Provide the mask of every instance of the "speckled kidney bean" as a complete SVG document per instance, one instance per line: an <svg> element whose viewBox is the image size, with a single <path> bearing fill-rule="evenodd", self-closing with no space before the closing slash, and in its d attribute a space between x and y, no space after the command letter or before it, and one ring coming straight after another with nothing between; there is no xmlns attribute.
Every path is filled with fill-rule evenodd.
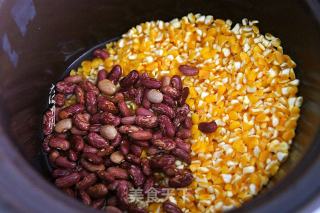
<svg viewBox="0 0 320 213"><path fill-rule="evenodd" d="M140 140L133 140L132 142L136 145L140 146L141 147L148 148L149 146L149 142L148 141Z"/></svg>
<svg viewBox="0 0 320 213"><path fill-rule="evenodd" d="M99 82L105 79L106 79L107 74L106 71L107 70L102 69L98 71L97 76L97 81Z"/></svg>
<svg viewBox="0 0 320 213"><path fill-rule="evenodd" d="M146 88L153 89L157 89L161 87L161 81L160 81L156 79L147 77L148 78L143 78L141 81L142 85L146 87Z"/></svg>
<svg viewBox="0 0 320 213"><path fill-rule="evenodd" d="M90 124L89 122L90 118L90 114L86 113L80 113L73 116L73 122L76 127L80 130L86 131L89 130Z"/></svg>
<svg viewBox="0 0 320 213"><path fill-rule="evenodd" d="M52 175L54 178L58 178L67 176L71 174L71 171L66 169L55 169L52 171Z"/></svg>
<svg viewBox="0 0 320 213"><path fill-rule="evenodd" d="M90 125L89 130L89 132L99 133L100 132L101 124L92 124L94 125Z"/></svg>
<svg viewBox="0 0 320 213"><path fill-rule="evenodd" d="M150 163L148 159L146 158L142 158L141 161L141 167L142 171L146 176L150 176L152 171L151 170Z"/></svg>
<svg viewBox="0 0 320 213"><path fill-rule="evenodd" d="M153 138L152 139L154 140L163 138L163 135L161 131L157 131L153 133Z"/></svg>
<svg viewBox="0 0 320 213"><path fill-rule="evenodd" d="M76 84L81 82L83 80L81 76L79 75L75 75L71 76L68 76L64 78L64 81L67 82Z"/></svg>
<svg viewBox="0 0 320 213"><path fill-rule="evenodd" d="M129 152L129 142L127 140L123 140L120 145L120 151L121 151L123 155L127 155Z"/></svg>
<svg viewBox="0 0 320 213"><path fill-rule="evenodd" d="M126 117L122 117L121 119L121 123L127 125L131 125L135 123L135 120L136 116L128 116Z"/></svg>
<svg viewBox="0 0 320 213"><path fill-rule="evenodd" d="M120 117L116 116L111 113L107 112L105 112L101 114L100 118L100 122L103 124L107 124L115 126L118 126L119 125L121 121Z"/></svg>
<svg viewBox="0 0 320 213"><path fill-rule="evenodd" d="M97 100L96 95L93 91L89 91L88 93L87 91L86 98L86 107L87 111L91 114L93 114L97 113Z"/></svg>
<svg viewBox="0 0 320 213"><path fill-rule="evenodd" d="M77 103L81 104L82 105L86 104L85 103L85 94L83 90L80 86L76 86L74 92L76 97Z"/></svg>
<svg viewBox="0 0 320 213"><path fill-rule="evenodd" d="M160 149L164 150L169 151L175 148L175 143L172 139L166 138L160 138L162 139L158 139L152 140L152 144Z"/></svg>
<svg viewBox="0 0 320 213"><path fill-rule="evenodd" d="M59 118L61 119L65 119L70 117L74 115L75 114L80 113L84 111L84 106L80 104L74 104L76 105L72 105L61 110L60 110L59 114Z"/></svg>
<svg viewBox="0 0 320 213"><path fill-rule="evenodd" d="M70 169L74 168L76 167L76 163L74 162L69 161L67 158L68 157L58 156L60 157L56 158L55 162L54 162L56 166L63 168Z"/></svg>
<svg viewBox="0 0 320 213"><path fill-rule="evenodd" d="M91 172L95 172L103 170L105 170L105 166L102 164L93 164L89 162L84 159L81 159L80 162L81 165L87 170Z"/></svg>
<svg viewBox="0 0 320 213"><path fill-rule="evenodd" d="M187 163L188 164L192 163L191 162L191 157L190 153L187 152L182 149L178 148L174 149L170 152L174 155L179 159Z"/></svg>
<svg viewBox="0 0 320 213"><path fill-rule="evenodd" d="M191 171L184 170L186 171L182 171L184 172L178 174L172 178L169 179L169 186L172 187L178 188L179 187L185 187L189 185L190 185L193 180L193 176L191 172Z"/></svg>
<svg viewBox="0 0 320 213"><path fill-rule="evenodd" d="M174 137L176 130L174 125L171 121L169 117L165 115L160 115L159 118L158 117L160 127L164 134L171 138Z"/></svg>
<svg viewBox="0 0 320 213"><path fill-rule="evenodd" d="M82 89L86 92L90 92L89 91L93 92L97 95L99 95L99 93L100 93L98 88L91 82L87 80L85 81L84 81L79 84Z"/></svg>
<svg viewBox="0 0 320 213"><path fill-rule="evenodd" d="M117 185L117 194L116 192L117 197L122 205L127 205L128 203L129 184L127 181L119 181Z"/></svg>
<svg viewBox="0 0 320 213"><path fill-rule="evenodd" d="M140 156L142 152L142 148L140 146L133 144L131 144L130 147L130 152L135 155L139 157L140 157Z"/></svg>
<svg viewBox="0 0 320 213"><path fill-rule="evenodd" d="M132 139L137 140L150 140L152 137L152 133L149 131L141 130L140 130L133 132L129 133L129 135Z"/></svg>
<svg viewBox="0 0 320 213"><path fill-rule="evenodd" d="M68 153L68 158L70 161L74 161L74 162L78 160L78 156L76 152L73 150L69 150Z"/></svg>
<svg viewBox="0 0 320 213"><path fill-rule="evenodd" d="M96 183L97 179L97 176L93 173L89 173L91 174L86 175L82 180L77 183L76 184L76 188L80 190L84 190Z"/></svg>
<svg viewBox="0 0 320 213"><path fill-rule="evenodd" d="M55 119L53 111L49 110L47 111L46 112L43 117L43 123L42 127L43 133L44 135L48 135L52 133L54 126L54 121Z"/></svg>
<svg viewBox="0 0 320 213"><path fill-rule="evenodd" d="M93 146L94 147L99 149L104 148L110 144L103 138L103 137L96 133L91 132L91 133L88 134L88 140L89 144Z"/></svg>
<svg viewBox="0 0 320 213"><path fill-rule="evenodd" d="M128 179L129 175L128 177L128 173L127 170L117 167L109 167L106 171L115 178L118 179L124 179L124 180Z"/></svg>
<svg viewBox="0 0 320 213"><path fill-rule="evenodd" d="M172 87L179 91L182 90L182 84L181 77L177 75L174 75L171 79L171 80L170 82Z"/></svg>
<svg viewBox="0 0 320 213"><path fill-rule="evenodd" d="M120 133L125 134L131 133L134 132L141 130L142 129L134 125L123 125L119 127L118 130Z"/></svg>
<svg viewBox="0 0 320 213"><path fill-rule="evenodd" d="M56 150L52 150L49 154L49 158L50 162L54 163L56 159L60 156L60 153Z"/></svg>
<svg viewBox="0 0 320 213"><path fill-rule="evenodd" d="M83 131L76 128L77 127L72 127L70 130L71 134L76 135L82 135L83 136L88 134L88 132L87 131Z"/></svg>
<svg viewBox="0 0 320 213"><path fill-rule="evenodd" d="M111 80L114 84L117 84L122 74L122 69L120 65L115 65L108 74L107 77L107 79Z"/></svg>
<svg viewBox="0 0 320 213"><path fill-rule="evenodd" d="M128 88L134 84L135 84L138 79L139 75L139 73L135 70L134 70L130 72L127 76L120 80L120 86L123 88Z"/></svg>
<svg viewBox="0 0 320 213"><path fill-rule="evenodd" d="M126 117L131 116L131 112L125 101L121 101L118 103L118 107L122 115L122 116Z"/></svg>
<svg viewBox="0 0 320 213"><path fill-rule="evenodd" d="M99 198L101 199L94 200L92 203L92 207L96 209L100 209L103 208L104 204L105 206L105 198Z"/></svg>
<svg viewBox="0 0 320 213"><path fill-rule="evenodd" d="M187 65L180 65L178 68L180 71L181 72L185 75L188 76L192 76L197 75L199 71L198 68Z"/></svg>
<svg viewBox="0 0 320 213"><path fill-rule="evenodd" d="M171 97L174 99L177 99L180 95L180 91L179 91L176 89L170 86L165 86L167 87L162 87L161 89L162 93Z"/></svg>
<svg viewBox="0 0 320 213"><path fill-rule="evenodd" d="M180 106L184 105L189 94L189 89L188 87L184 87L181 93L181 95L178 101L178 102Z"/></svg>
<svg viewBox="0 0 320 213"><path fill-rule="evenodd" d="M165 104L161 103L157 104L153 104L152 106L152 110L157 113L160 114L167 115L170 119L171 117L171 119L175 117L175 111L169 106Z"/></svg>
<svg viewBox="0 0 320 213"><path fill-rule="evenodd" d="M92 153L97 153L98 151L98 149L94 147L90 146L86 144L85 144L83 148L83 153L87 153L85 152Z"/></svg>
<svg viewBox="0 0 320 213"><path fill-rule="evenodd" d="M162 87L169 86L170 84L171 78L168 76L163 76L161 80L162 82Z"/></svg>
<svg viewBox="0 0 320 213"><path fill-rule="evenodd" d="M57 137L52 137L49 141L49 146L53 148L59 149L65 151L69 149L70 147L70 142L65 139Z"/></svg>
<svg viewBox="0 0 320 213"><path fill-rule="evenodd" d="M65 98L64 94L59 93L54 96L55 105L61 107L65 104Z"/></svg>
<svg viewBox="0 0 320 213"><path fill-rule="evenodd" d="M180 130L176 133L176 137L183 139L187 139L187 138L191 137L191 131L188 129L180 128L182 129L178 129Z"/></svg>
<svg viewBox="0 0 320 213"><path fill-rule="evenodd" d="M156 155L152 158L151 159L150 164L152 168L159 169L169 166L173 164L174 164L175 160L176 160L174 156L167 154L160 154Z"/></svg>
<svg viewBox="0 0 320 213"><path fill-rule="evenodd" d="M186 117L183 123L183 127L187 129L191 129L192 127L192 119L190 117Z"/></svg>
<svg viewBox="0 0 320 213"><path fill-rule="evenodd" d="M55 185L60 188L65 188L70 187L76 184L80 179L80 175L77 173L74 173L70 174L66 176L59 178L58 177L55 181Z"/></svg>
<svg viewBox="0 0 320 213"><path fill-rule="evenodd" d="M101 157L104 157L109 155L114 151L114 147L113 146L109 146L108 144L108 146L102 149L98 150L97 155Z"/></svg>
<svg viewBox="0 0 320 213"><path fill-rule="evenodd" d="M102 170L103 171L98 171L97 173L100 179L101 179L107 182L107 183L111 183L115 181L115 179L109 172ZM108 187L110 190L109 186Z"/></svg>
<svg viewBox="0 0 320 213"><path fill-rule="evenodd" d="M158 120L156 116L144 116L138 115L137 117L136 115L135 121L136 125L137 125L143 128L153 128L157 126L158 124Z"/></svg>
<svg viewBox="0 0 320 213"><path fill-rule="evenodd" d="M169 177L172 177L176 175L178 170L177 170L175 165L174 164L172 165L167 166L163 168L162 169L162 170L165 174L166 175Z"/></svg>
<svg viewBox="0 0 320 213"><path fill-rule="evenodd" d="M138 187L142 186L145 180L145 177L143 173L140 168L134 165L131 165L131 166L128 171L128 172L132 179L135 186Z"/></svg>
<svg viewBox="0 0 320 213"><path fill-rule="evenodd" d="M90 186L87 190L87 192L91 197L96 198L100 198L105 196L108 192L108 190L105 184L99 183L97 184L96 184L92 186Z"/></svg>
<svg viewBox="0 0 320 213"><path fill-rule="evenodd" d="M101 96L99 96L98 101L98 108L101 110L105 112L113 113L114 114L118 113L119 110L118 109L114 103L110 101L105 97Z"/></svg>
<svg viewBox="0 0 320 213"><path fill-rule="evenodd" d="M177 107L176 106L176 103L174 99L171 97L167 95L164 95L163 98L163 103L173 108Z"/></svg>
<svg viewBox="0 0 320 213"><path fill-rule="evenodd" d="M86 159L89 162L95 164L99 164L103 163L103 161L102 157L101 157L94 153L84 152L82 155L82 157Z"/></svg>
<svg viewBox="0 0 320 213"><path fill-rule="evenodd" d="M142 87L138 88L136 91L136 95L135 93L134 99L135 103L140 105L142 102L144 92L144 88L140 88Z"/></svg>
<svg viewBox="0 0 320 213"><path fill-rule="evenodd" d="M109 58L109 53L103 49L96 49L93 53L94 57L100 58L104 60L108 58Z"/></svg>
<svg viewBox="0 0 320 213"><path fill-rule="evenodd" d="M162 205L163 209L165 212L166 213L182 213L182 210L175 204L167 200L168 201L165 201Z"/></svg>
<svg viewBox="0 0 320 213"><path fill-rule="evenodd" d="M82 190L79 190L79 194L83 204L88 205L88 206L91 205L92 201L92 200L86 191Z"/></svg>
<svg viewBox="0 0 320 213"><path fill-rule="evenodd" d="M139 116L139 115L142 116L152 116L155 114L153 112L145 108L141 107L139 107L136 111L136 115Z"/></svg>
<svg viewBox="0 0 320 213"><path fill-rule="evenodd" d="M152 156L158 154L162 153L164 151L162 150L161 150L154 146L153 146L149 147L149 149L147 151L148 154Z"/></svg>
<svg viewBox="0 0 320 213"><path fill-rule="evenodd" d="M141 161L140 159L141 158L133 154L128 153L130 154L128 154L125 156L127 161L133 164L139 165Z"/></svg>
<svg viewBox="0 0 320 213"><path fill-rule="evenodd" d="M176 138L175 143L176 143L176 147L185 151L189 153L191 152L191 147L190 143L185 142L181 139L180 138Z"/></svg>
<svg viewBox="0 0 320 213"><path fill-rule="evenodd" d="M61 93L66 94L72 94L74 91L76 85L75 84L70 82L61 81L57 83L56 86L56 90Z"/></svg>
<svg viewBox="0 0 320 213"><path fill-rule="evenodd" d="M198 128L201 132L206 133L212 133L216 131L217 127L217 125L215 121L210 121L212 122L203 122L199 123Z"/></svg>

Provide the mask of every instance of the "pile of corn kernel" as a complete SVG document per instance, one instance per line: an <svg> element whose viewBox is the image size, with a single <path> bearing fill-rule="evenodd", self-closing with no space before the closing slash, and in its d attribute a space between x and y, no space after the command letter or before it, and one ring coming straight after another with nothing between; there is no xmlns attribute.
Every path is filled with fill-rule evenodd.
<svg viewBox="0 0 320 213"><path fill-rule="evenodd" d="M295 78L294 68L295 64L288 55L283 54L279 39L269 34L261 35L257 26L258 21L250 21L243 19L241 24L234 24L229 20L215 19L211 16L189 14L179 20L175 19L169 22L157 21L143 23L129 30L119 41L108 44L106 48L111 56L104 61L97 58L90 61L84 61L77 71L72 71L72 75L77 72L94 81L98 70L102 68L109 70L116 64L121 64L125 74L134 69L140 72L147 72L151 76L160 78L165 75L181 74L178 69L179 64L187 64L199 68L199 76L183 77L184 86L190 87L190 94L187 103L191 106L193 123L192 134L192 162L190 166L195 178L194 182L190 185L187 192L175 191L169 199L180 207L185 212L208 212L223 211L239 206L245 201L256 195L259 191L277 171L281 163L287 158L290 145L295 134L295 129L299 115L302 98L296 96L299 80ZM218 125L217 132L207 135L201 133L198 129L198 122L215 120ZM154 203L149 206L149 210L153 212L161 212L161 204Z"/></svg>

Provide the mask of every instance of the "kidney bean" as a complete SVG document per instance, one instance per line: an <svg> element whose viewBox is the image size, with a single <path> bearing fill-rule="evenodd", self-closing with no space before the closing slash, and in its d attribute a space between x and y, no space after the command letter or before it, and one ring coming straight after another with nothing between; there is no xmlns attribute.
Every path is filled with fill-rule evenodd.
<svg viewBox="0 0 320 213"><path fill-rule="evenodd" d="M96 209L100 209L104 206L105 202L105 198L102 198L98 199L94 201L93 200L92 207Z"/></svg>
<svg viewBox="0 0 320 213"><path fill-rule="evenodd" d="M90 186L87 190L87 192L91 197L96 198L101 198L105 196L108 192L108 190L105 184L99 183L97 184L96 184L92 186Z"/></svg>
<svg viewBox="0 0 320 213"><path fill-rule="evenodd" d="M123 140L120 145L120 151L121 151L123 155L127 155L129 152L129 142L127 140Z"/></svg>
<svg viewBox="0 0 320 213"><path fill-rule="evenodd" d="M161 89L162 93L171 97L174 99L176 99L180 96L180 92L176 89L170 86L165 86L167 87L162 87Z"/></svg>
<svg viewBox="0 0 320 213"><path fill-rule="evenodd" d="M86 192L83 190L79 190L79 194L81 199L84 204L89 206L90 204L91 206L92 201L90 197L87 192Z"/></svg>
<svg viewBox="0 0 320 213"><path fill-rule="evenodd" d="M142 102L142 106L147 109L149 109L151 107L151 103L146 96L144 96Z"/></svg>
<svg viewBox="0 0 320 213"><path fill-rule="evenodd" d="M201 132L206 133L212 133L216 131L217 127L217 125L215 121L210 121L212 122L203 122L199 123L198 128Z"/></svg>
<svg viewBox="0 0 320 213"><path fill-rule="evenodd" d="M89 144L96 148L100 149L103 148L107 147L109 144L105 139L98 134L93 132L92 132L88 134L88 140Z"/></svg>
<svg viewBox="0 0 320 213"><path fill-rule="evenodd" d="M96 183L97 179L97 176L93 173L89 173L91 174L86 175L82 180L77 183L76 184L76 188L80 190L84 190Z"/></svg>
<svg viewBox="0 0 320 213"><path fill-rule="evenodd" d="M93 56L99 58L103 59L104 60L108 58L109 58L109 54L106 50L102 49L97 49L93 52Z"/></svg>
<svg viewBox="0 0 320 213"><path fill-rule="evenodd" d="M131 141L138 146L147 148L148 146L149 148L149 142L148 141L134 140L135 141Z"/></svg>
<svg viewBox="0 0 320 213"><path fill-rule="evenodd" d="M108 205L105 207L110 206L117 206L118 201L116 196L112 196L108 198L107 201L106 205ZM122 211L118 212L121 213L121 212Z"/></svg>
<svg viewBox="0 0 320 213"><path fill-rule="evenodd" d="M139 157L140 157L140 156L142 152L142 148L140 146L133 144L131 144L129 148L130 148L130 152L135 155Z"/></svg>
<svg viewBox="0 0 320 213"><path fill-rule="evenodd" d="M85 152L92 153L97 153L98 151L98 149L96 148L85 144L83 150L84 154Z"/></svg>
<svg viewBox="0 0 320 213"><path fill-rule="evenodd" d="M191 155L187 152L182 149L178 148L174 149L170 152L174 155L181 160L187 163L188 164L192 163L191 162Z"/></svg>
<svg viewBox="0 0 320 213"><path fill-rule="evenodd" d="M51 163L54 163L56 159L60 156L59 152L55 150L52 150L49 154L49 159Z"/></svg>
<svg viewBox="0 0 320 213"><path fill-rule="evenodd" d="M156 116L145 116L138 115L135 119L135 123L139 126L145 128L153 128L157 126L158 124L158 120Z"/></svg>
<svg viewBox="0 0 320 213"><path fill-rule="evenodd" d="M153 133L152 141L153 140L159 139L163 138L163 135L161 131L157 131Z"/></svg>
<svg viewBox="0 0 320 213"><path fill-rule="evenodd" d="M165 212L166 213L182 213L182 211L177 205L173 203L168 200L166 201L162 204L163 209Z"/></svg>
<svg viewBox="0 0 320 213"><path fill-rule="evenodd" d="M181 128L176 134L176 137L183 139L187 139L187 138L191 137L191 131L188 129Z"/></svg>
<svg viewBox="0 0 320 213"><path fill-rule="evenodd" d="M125 101L120 101L118 104L119 109L122 115L122 116L126 117L131 116L131 112Z"/></svg>
<svg viewBox="0 0 320 213"><path fill-rule="evenodd" d="M140 157L137 156L133 154L128 154L125 156L127 161L131 163L139 165L140 163Z"/></svg>
<svg viewBox="0 0 320 213"><path fill-rule="evenodd" d="M128 171L128 172L132 179L135 186L138 187L142 186L145 180L145 177L143 173L140 168L134 165L131 165L131 166Z"/></svg>
<svg viewBox="0 0 320 213"><path fill-rule="evenodd" d="M152 171L151 170L150 163L148 159L146 158L142 158L141 161L141 167L143 172L146 176L150 176Z"/></svg>
<svg viewBox="0 0 320 213"><path fill-rule="evenodd" d="M49 142L49 146L53 148L59 149L65 151L69 149L70 147L70 142L65 139L57 137L52 137L54 138L50 138Z"/></svg>
<svg viewBox="0 0 320 213"><path fill-rule="evenodd" d="M55 105L60 107L64 106L65 101L65 97L64 94L59 93L54 96Z"/></svg>
<svg viewBox="0 0 320 213"><path fill-rule="evenodd" d="M72 127L70 130L71 134L76 135L82 135L83 136L88 134L88 132L87 131L83 131L76 128L77 127Z"/></svg>
<svg viewBox="0 0 320 213"><path fill-rule="evenodd" d="M98 156L97 154L88 152L84 152L82 156L83 157L89 162L98 165L96 164L100 164L104 162L103 161L102 157Z"/></svg>
<svg viewBox="0 0 320 213"><path fill-rule="evenodd" d="M162 87L169 86L170 84L170 80L171 80L169 76L163 76L162 79Z"/></svg>
<svg viewBox="0 0 320 213"><path fill-rule="evenodd" d="M193 128L192 127L192 119L190 117L186 117L183 123L184 128L189 129Z"/></svg>
<svg viewBox="0 0 320 213"><path fill-rule="evenodd" d="M76 163L74 162L69 161L66 157L58 156L60 157L57 157L55 161L55 165L58 165L56 166L64 168L68 169L71 169L76 167Z"/></svg>
<svg viewBox="0 0 320 213"><path fill-rule="evenodd" d="M78 135L73 135L72 138L73 147L75 151L79 152L83 150L84 148L84 141L82 137Z"/></svg>
<svg viewBox="0 0 320 213"><path fill-rule="evenodd" d="M148 194L150 190L154 185L154 179L152 177L148 177L145 182L143 186L143 194L146 195Z"/></svg>
<svg viewBox="0 0 320 213"><path fill-rule="evenodd" d="M163 98L163 103L173 108L177 107L176 106L176 103L174 99L171 97L167 95L164 95Z"/></svg>
<svg viewBox="0 0 320 213"><path fill-rule="evenodd" d="M154 116L154 113L151 111L145 108L141 107L139 107L136 111L136 115L139 116Z"/></svg>
<svg viewBox="0 0 320 213"><path fill-rule="evenodd" d="M70 82L61 81L56 84L56 89L59 93L68 94L72 94L74 91L76 85L75 84Z"/></svg>
<svg viewBox="0 0 320 213"><path fill-rule="evenodd" d="M95 93L93 91L89 91L88 93L87 91L86 98L86 107L87 111L91 114L93 114L97 113L97 99Z"/></svg>
<svg viewBox="0 0 320 213"><path fill-rule="evenodd" d="M48 152L47 153L51 151L51 147L49 145L49 141L53 136L54 135L49 135L47 136L46 136L42 144L42 148L44 152Z"/></svg>
<svg viewBox="0 0 320 213"><path fill-rule="evenodd" d="M148 154L152 156L158 154L162 153L164 151L162 150L161 150L154 146L151 146L147 151Z"/></svg>
<svg viewBox="0 0 320 213"><path fill-rule="evenodd" d="M76 98L78 104L84 105L85 103L85 94L83 90L80 86L76 86L74 91Z"/></svg>
<svg viewBox="0 0 320 213"><path fill-rule="evenodd" d="M108 172L104 171L98 171L97 173L100 179L101 179L109 183L110 183L114 182L115 178ZM108 187L110 190L109 186Z"/></svg>
<svg viewBox="0 0 320 213"><path fill-rule="evenodd" d="M170 165L168 166L167 166L163 168L162 167L162 171L165 172L163 173L169 177L172 177L176 175L177 174L177 170L175 165Z"/></svg>
<svg viewBox="0 0 320 213"><path fill-rule="evenodd" d="M124 180L128 179L129 175L128 177L128 173L127 170L123 169L119 167L109 167L106 171L115 178L118 179L126 179Z"/></svg>
<svg viewBox="0 0 320 213"><path fill-rule="evenodd" d="M81 113L84 111L84 106L80 104L74 104L76 105L72 105L61 110L60 110L59 114L59 118L61 119L65 119L70 117L74 115L74 114Z"/></svg>
<svg viewBox="0 0 320 213"><path fill-rule="evenodd" d="M179 174L178 174L174 177L169 179L169 186L172 187L178 188L182 187L186 187L186 186L190 185L193 180L193 176L191 172L186 170Z"/></svg>
<svg viewBox="0 0 320 213"><path fill-rule="evenodd" d="M82 77L79 75L74 75L72 76L68 76L64 78L64 81L69 83L73 83L76 84L81 82L82 81Z"/></svg>
<svg viewBox="0 0 320 213"><path fill-rule="evenodd" d="M68 153L68 157L70 161L77 161L78 157L77 153L73 150L69 150Z"/></svg>
<svg viewBox="0 0 320 213"><path fill-rule="evenodd" d="M181 72L185 75L188 76L192 76L197 75L199 71L198 68L187 65L180 65L178 68L180 72Z"/></svg>
<svg viewBox="0 0 320 213"><path fill-rule="evenodd" d="M182 84L181 77L177 75L174 75L171 79L170 83L172 87L179 91L182 90Z"/></svg>
<svg viewBox="0 0 320 213"><path fill-rule="evenodd" d="M157 104L153 104L152 106L152 110L157 113L160 114L167 115L170 119L171 117L171 119L175 117L175 113L173 109L169 106L165 104L161 103Z"/></svg>
<svg viewBox="0 0 320 213"><path fill-rule="evenodd" d="M114 206L105 206L104 211L108 213L122 213L122 211Z"/></svg>
<svg viewBox="0 0 320 213"><path fill-rule="evenodd" d="M116 87L113 82L107 79L104 79L98 82L98 87L102 93L107 95L111 95L115 94L116 90Z"/></svg>
<svg viewBox="0 0 320 213"><path fill-rule="evenodd" d="M98 113L93 115L90 117L90 123L93 124L100 124L100 119L102 118L102 114Z"/></svg>
<svg viewBox="0 0 320 213"><path fill-rule="evenodd" d="M58 178L67 176L72 173L70 172L72 171L65 169L55 169L52 171L52 175L54 178Z"/></svg>
<svg viewBox="0 0 320 213"><path fill-rule="evenodd" d="M180 106L184 105L189 94L189 89L188 87L184 87L181 93L181 95L178 101L178 102Z"/></svg>
<svg viewBox="0 0 320 213"><path fill-rule="evenodd" d="M118 200L119 198L120 203L124 204L122 205L127 205L128 203L129 184L127 181L119 181L117 185L117 193L116 193Z"/></svg>
<svg viewBox="0 0 320 213"><path fill-rule="evenodd" d="M99 82L105 79L106 79L107 74L105 69L102 69L98 71L97 76L97 82Z"/></svg>
<svg viewBox="0 0 320 213"><path fill-rule="evenodd" d="M136 83L137 79L138 81L139 73L135 70L132 71L125 77L120 80L120 86L123 88L128 88Z"/></svg>
<svg viewBox="0 0 320 213"><path fill-rule="evenodd" d="M151 158L150 163L151 167L156 169L160 169L171 165L175 163L175 159L176 160L174 156L167 154L158 154Z"/></svg>
<svg viewBox="0 0 320 213"><path fill-rule="evenodd" d="M134 101L135 103L140 105L142 102L143 97L144 93L144 88L140 87L141 88L137 88L136 93L134 97Z"/></svg>
<svg viewBox="0 0 320 213"><path fill-rule="evenodd" d="M90 124L89 122L90 118L90 114L86 113L81 114L81 113L74 115L73 118L73 122L76 127L80 130L85 131L89 130Z"/></svg>
<svg viewBox="0 0 320 213"><path fill-rule="evenodd" d="M120 65L115 65L111 70L107 76L107 80L108 79L114 83L115 84L117 84L122 74L122 69Z"/></svg>
<svg viewBox="0 0 320 213"><path fill-rule="evenodd" d="M189 143L185 142L181 139L180 138L176 138L175 143L176 143L176 147L185 151L189 153L190 151L191 153L191 145Z"/></svg>
<svg viewBox="0 0 320 213"><path fill-rule="evenodd" d="M81 81L80 86L84 91L89 92L90 92L90 91L95 93L96 96L100 95L98 94L100 93L98 88L91 82L87 80L82 82Z"/></svg>
<svg viewBox="0 0 320 213"><path fill-rule="evenodd" d="M57 178L55 181L55 185L60 188L65 188L70 187L77 183L80 179L80 175L77 173L72 173L68 175L63 177Z"/></svg>
<svg viewBox="0 0 320 213"><path fill-rule="evenodd" d="M52 133L54 125L55 120L55 116L52 110L49 109L48 112L47 110L43 117L43 123L42 127L43 133L44 135L48 135Z"/></svg>
<svg viewBox="0 0 320 213"><path fill-rule="evenodd" d="M107 124L115 126L118 126L119 125L121 121L120 117L116 116L111 113L107 112L105 112L101 114L100 120L102 124Z"/></svg>
<svg viewBox="0 0 320 213"><path fill-rule="evenodd" d="M135 123L136 116L130 116L126 117L122 117L121 119L121 123L127 125L131 125Z"/></svg>
<svg viewBox="0 0 320 213"><path fill-rule="evenodd" d="M148 140L152 138L152 133L149 131L141 130L140 130L133 132L129 133L129 135L132 139L137 140Z"/></svg>
<svg viewBox="0 0 320 213"><path fill-rule="evenodd" d="M55 135L55 137L63 139L67 139L68 135L65 133L59 133Z"/></svg>
<svg viewBox="0 0 320 213"><path fill-rule="evenodd" d="M162 131L165 135L171 138L174 137L176 129L175 128L175 127L171 121L170 118L165 115L160 115L158 119L159 120L159 124Z"/></svg>
<svg viewBox="0 0 320 213"><path fill-rule="evenodd" d="M173 150L175 147L176 146L174 141L172 139L166 138L160 138L162 139L158 139L152 140L152 144L160 149L168 151Z"/></svg>
<svg viewBox="0 0 320 213"><path fill-rule="evenodd" d="M146 87L146 88L153 89L157 89L161 87L161 82L159 80L152 78L148 78L150 77L141 79L141 81L142 85Z"/></svg>
<svg viewBox="0 0 320 213"><path fill-rule="evenodd" d="M73 198L77 197L76 196L75 192L73 192L75 191L70 188L63 188L62 191L69 196Z"/></svg>
<svg viewBox="0 0 320 213"><path fill-rule="evenodd" d="M105 166L102 164L97 164L99 165L93 164L89 162L84 159L81 159L80 162L81 165L87 170L91 172L96 172L98 171L105 170Z"/></svg>
<svg viewBox="0 0 320 213"><path fill-rule="evenodd" d="M101 157L104 157L111 154L114 150L114 147L113 146L109 146L108 144L108 146L102 149L98 150L97 155Z"/></svg>
<svg viewBox="0 0 320 213"><path fill-rule="evenodd" d="M122 140L122 138L121 134L117 133L116 137L112 140L111 139L110 144L114 147L118 147L120 144Z"/></svg>
<svg viewBox="0 0 320 213"><path fill-rule="evenodd" d="M113 152L110 156L110 160L114 163L119 164L123 161L125 157L123 155L120 151L115 151L117 152Z"/></svg>
<svg viewBox="0 0 320 213"><path fill-rule="evenodd" d="M118 131L123 134L126 134L136 132L141 130L142 129L134 125L123 125L119 127Z"/></svg>

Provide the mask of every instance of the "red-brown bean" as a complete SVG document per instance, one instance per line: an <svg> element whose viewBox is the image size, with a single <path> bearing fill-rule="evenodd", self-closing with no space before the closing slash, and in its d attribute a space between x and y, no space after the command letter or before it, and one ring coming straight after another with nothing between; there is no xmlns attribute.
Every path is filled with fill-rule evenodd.
<svg viewBox="0 0 320 213"><path fill-rule="evenodd" d="M100 58L104 60L108 58L109 58L109 54L106 50L102 49L96 49L93 53L94 57Z"/></svg>
<svg viewBox="0 0 320 213"><path fill-rule="evenodd" d="M55 181L55 185L60 188L65 188L70 187L77 183L80 179L80 175L77 173L73 173L71 174L70 174L66 176L58 178Z"/></svg>
<svg viewBox="0 0 320 213"><path fill-rule="evenodd" d="M122 69L120 65L115 65L111 70L107 76L107 79L111 80L113 83L117 84L122 74Z"/></svg>

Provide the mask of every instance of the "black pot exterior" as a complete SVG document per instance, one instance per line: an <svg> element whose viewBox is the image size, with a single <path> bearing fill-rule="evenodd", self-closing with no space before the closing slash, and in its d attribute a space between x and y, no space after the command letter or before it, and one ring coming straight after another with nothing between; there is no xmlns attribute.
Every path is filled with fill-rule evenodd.
<svg viewBox="0 0 320 213"><path fill-rule="evenodd" d="M41 143L39 136L41 116L46 104L50 85L59 79L70 62L85 50L102 41L117 37L139 23L159 19L168 21L176 17L181 17L190 12L212 15L216 18L230 19L234 22L240 22L243 17L260 20L259 26L263 33L270 32L281 39L285 52L291 56L297 64L296 74L301 81L300 92L304 99L296 137L293 144L289 158L281 167L279 172L261 194L235 211L244 212L288 212L319 207L320 178L320 62L319 58L320 44L320 4L318 0L297 1L299 0L267 1L239 0L202 0L167 0L157 1L137 0L97 0L93 1L85 0L54 1L42 0L0 0L0 151L0 210L10 212L73 212L94 211L67 197L56 189L46 180L47 170L39 154Z"/></svg>

